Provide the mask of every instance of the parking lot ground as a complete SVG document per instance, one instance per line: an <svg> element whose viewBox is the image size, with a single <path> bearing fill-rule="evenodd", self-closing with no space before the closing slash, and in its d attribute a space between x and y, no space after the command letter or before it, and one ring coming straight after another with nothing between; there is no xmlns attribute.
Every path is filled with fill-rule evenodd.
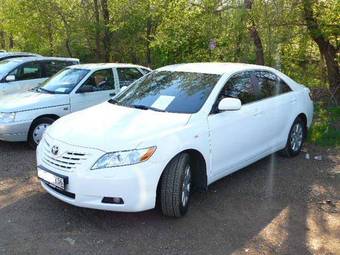
<svg viewBox="0 0 340 255"><path fill-rule="evenodd" d="M59 201L43 191L36 177L35 162L35 153L24 144L0 142L0 254L163 254L340 254L340 151L307 145L305 149L311 156L307 160L304 153L292 160L273 155L262 160L211 185L207 193L195 193L191 201L191 207L187 216L181 219L165 218L156 210L139 213L118 213L78 208ZM322 160L315 160L314 156L322 156Z"/></svg>

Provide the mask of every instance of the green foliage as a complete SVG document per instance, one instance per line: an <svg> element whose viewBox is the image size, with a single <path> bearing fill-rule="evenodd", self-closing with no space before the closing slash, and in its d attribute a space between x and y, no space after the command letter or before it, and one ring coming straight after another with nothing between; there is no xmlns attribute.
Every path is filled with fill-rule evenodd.
<svg viewBox="0 0 340 255"><path fill-rule="evenodd" d="M313 143L324 146L340 147L340 107L336 107L326 108L321 104L317 104L315 111L315 117L313 125L310 130L308 140Z"/></svg>
<svg viewBox="0 0 340 255"><path fill-rule="evenodd" d="M109 28L111 62L129 62L146 65L155 68L172 63L214 61L256 63L256 49L249 32L250 27L255 26L262 41L265 64L279 69L299 82L311 88L328 88L328 82L325 61L320 55L319 48L312 39L307 28L303 10L303 1L287 0L253 0L252 9L246 9L243 1L235 0L108 0L109 24L105 25L103 5L107 0L0 0L0 48L34 52L46 55L79 57L82 62L94 62L103 61L106 50L103 43ZM340 35L340 0L308 0L312 7L321 32L337 50L337 59L339 63ZM327 109L318 106L317 117L310 136L310 141L327 145L339 145L339 125L334 123L339 122L339 109ZM216 42L216 48L209 48L211 42Z"/></svg>

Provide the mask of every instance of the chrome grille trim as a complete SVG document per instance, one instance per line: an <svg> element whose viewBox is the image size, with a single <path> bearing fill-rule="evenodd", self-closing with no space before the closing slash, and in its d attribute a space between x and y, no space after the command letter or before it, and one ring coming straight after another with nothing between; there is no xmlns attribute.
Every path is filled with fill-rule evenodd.
<svg viewBox="0 0 340 255"><path fill-rule="evenodd" d="M45 138L42 142L43 142L42 147L42 161L48 166L59 170L64 171L72 172L84 162L88 159L91 154L74 151L67 150L62 152L62 154L58 156L56 156L51 152L52 146ZM66 148L68 147L70 146L66 146Z"/></svg>

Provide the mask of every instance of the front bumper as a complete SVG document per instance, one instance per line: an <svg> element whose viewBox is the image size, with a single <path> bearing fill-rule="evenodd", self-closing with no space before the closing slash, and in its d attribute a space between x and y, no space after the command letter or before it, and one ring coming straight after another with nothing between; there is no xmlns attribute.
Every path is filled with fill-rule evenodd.
<svg viewBox="0 0 340 255"><path fill-rule="evenodd" d="M31 125L31 121L26 121L24 122L20 122L4 123L0 123L0 140L4 141L15 142L27 141L28 132Z"/></svg>
<svg viewBox="0 0 340 255"><path fill-rule="evenodd" d="M45 134L43 139L37 148L37 164L39 168L67 178L68 182L63 192L48 185L43 181L41 182L44 189L53 196L63 201L76 206L104 210L128 212L133 212L144 211L155 207L157 187L165 162L161 162L151 159L145 162L133 165L103 169L94 170L90 170L95 163L106 152L96 149L76 146L54 139L47 134ZM113 198L120 198L125 202L122 204L115 204L102 202L104 197ZM53 155L52 150L56 145L59 149L57 155Z"/></svg>
<svg viewBox="0 0 340 255"><path fill-rule="evenodd" d="M142 163L137 165L97 170L84 170L77 172L68 172L52 170L52 172L68 177L68 183L65 188L65 191L60 191L48 185L42 180L41 183L44 189L53 196L63 201L76 206L103 210L127 212L135 212L148 210L155 207L157 186L161 171L158 166L146 163ZM124 204L113 204L103 203L103 197L110 197L121 198Z"/></svg>

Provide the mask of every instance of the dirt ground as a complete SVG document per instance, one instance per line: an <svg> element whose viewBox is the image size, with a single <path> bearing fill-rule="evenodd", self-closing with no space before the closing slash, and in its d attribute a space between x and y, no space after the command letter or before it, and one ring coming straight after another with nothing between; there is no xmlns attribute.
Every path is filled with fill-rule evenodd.
<svg viewBox="0 0 340 255"><path fill-rule="evenodd" d="M171 219L162 217L156 209L141 213L117 213L78 208L59 201L43 191L36 177L35 162L35 153L22 143L0 143L0 254L163 254L292 254L296 255L309 254L340 254L340 151L311 146L306 146L304 153L292 160L275 156L268 157L211 185L208 192L194 194L188 215L181 219ZM313 157L322 155L322 160L317 160ZM306 150L310 155L310 159L306 159Z"/></svg>

